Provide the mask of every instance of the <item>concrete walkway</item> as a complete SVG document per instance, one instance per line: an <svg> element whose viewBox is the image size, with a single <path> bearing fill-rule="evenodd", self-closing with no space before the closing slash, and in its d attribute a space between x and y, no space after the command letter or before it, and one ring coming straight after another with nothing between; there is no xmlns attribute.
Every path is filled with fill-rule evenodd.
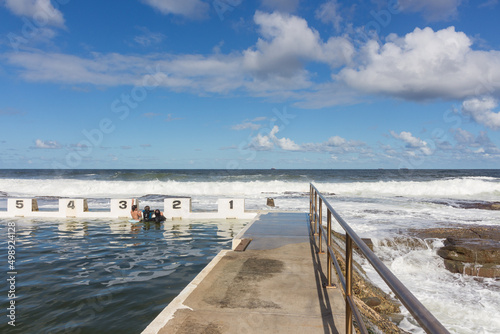
<svg viewBox="0 0 500 334"><path fill-rule="evenodd" d="M344 300L340 289L325 289L322 285L326 280L322 270L326 268L326 254L316 254L316 248L310 241L308 225L308 215L304 213L267 213L259 216L242 231L236 239L252 238L252 240L244 252L222 251L160 314L142 333L175 333L179 334L216 333L345 333L345 311Z"/></svg>

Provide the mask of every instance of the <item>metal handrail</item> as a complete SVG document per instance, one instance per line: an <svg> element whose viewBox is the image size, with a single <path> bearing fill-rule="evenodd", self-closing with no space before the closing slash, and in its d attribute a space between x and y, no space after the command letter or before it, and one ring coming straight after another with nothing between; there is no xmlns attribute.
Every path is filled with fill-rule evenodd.
<svg viewBox="0 0 500 334"><path fill-rule="evenodd" d="M352 317L354 316L358 325L359 330L363 333L368 333L357 308L352 297L352 248L353 241L364 256L419 324L427 333L436 334L445 334L449 332L421 303L383 263L370 249L333 208L327 200L311 182L310 187L310 223L315 223L312 228L313 235L318 235L319 243L319 251L322 252L322 239L325 239L327 246L327 256L328 268L327 279L328 281L326 286L333 286L331 279L331 264L333 263L340 280L343 289L346 301L346 334L352 334ZM346 232L346 276L345 278L335 256L332 247L331 236L332 232L331 225L331 216L333 216L340 225ZM327 209L327 231L325 231L322 222L322 210L323 202ZM317 204L319 197L319 207Z"/></svg>

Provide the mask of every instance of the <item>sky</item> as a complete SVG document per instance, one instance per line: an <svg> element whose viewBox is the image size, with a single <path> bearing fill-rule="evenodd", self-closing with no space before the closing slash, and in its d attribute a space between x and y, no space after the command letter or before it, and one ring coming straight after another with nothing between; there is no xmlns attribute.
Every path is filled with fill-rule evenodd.
<svg viewBox="0 0 500 334"><path fill-rule="evenodd" d="M143 169L214 168L223 169L286 168L500 168L500 5L498 0L330 0L316 1L294 0L126 0L122 1L30 0L0 0L0 168L138 168Z"/></svg>

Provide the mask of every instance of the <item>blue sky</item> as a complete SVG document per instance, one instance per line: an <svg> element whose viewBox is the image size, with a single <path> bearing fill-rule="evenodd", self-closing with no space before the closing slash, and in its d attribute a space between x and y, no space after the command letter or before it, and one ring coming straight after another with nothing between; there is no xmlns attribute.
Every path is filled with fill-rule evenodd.
<svg viewBox="0 0 500 334"><path fill-rule="evenodd" d="M0 118L2 126L0 168L226 168L231 169L274 168L500 168L500 28L498 0L372 0L342 1L266 0L256 1L234 0L129 0L125 1L27 0L5 0L0 2Z"/></svg>

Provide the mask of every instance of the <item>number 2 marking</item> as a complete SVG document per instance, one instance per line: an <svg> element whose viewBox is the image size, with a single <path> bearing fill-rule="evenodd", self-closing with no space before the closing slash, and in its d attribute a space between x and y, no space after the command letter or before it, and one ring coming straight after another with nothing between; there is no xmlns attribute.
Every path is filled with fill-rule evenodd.
<svg viewBox="0 0 500 334"><path fill-rule="evenodd" d="M181 201L177 200L176 200L172 202L174 203L173 204L172 208L175 209L181 209Z"/></svg>

